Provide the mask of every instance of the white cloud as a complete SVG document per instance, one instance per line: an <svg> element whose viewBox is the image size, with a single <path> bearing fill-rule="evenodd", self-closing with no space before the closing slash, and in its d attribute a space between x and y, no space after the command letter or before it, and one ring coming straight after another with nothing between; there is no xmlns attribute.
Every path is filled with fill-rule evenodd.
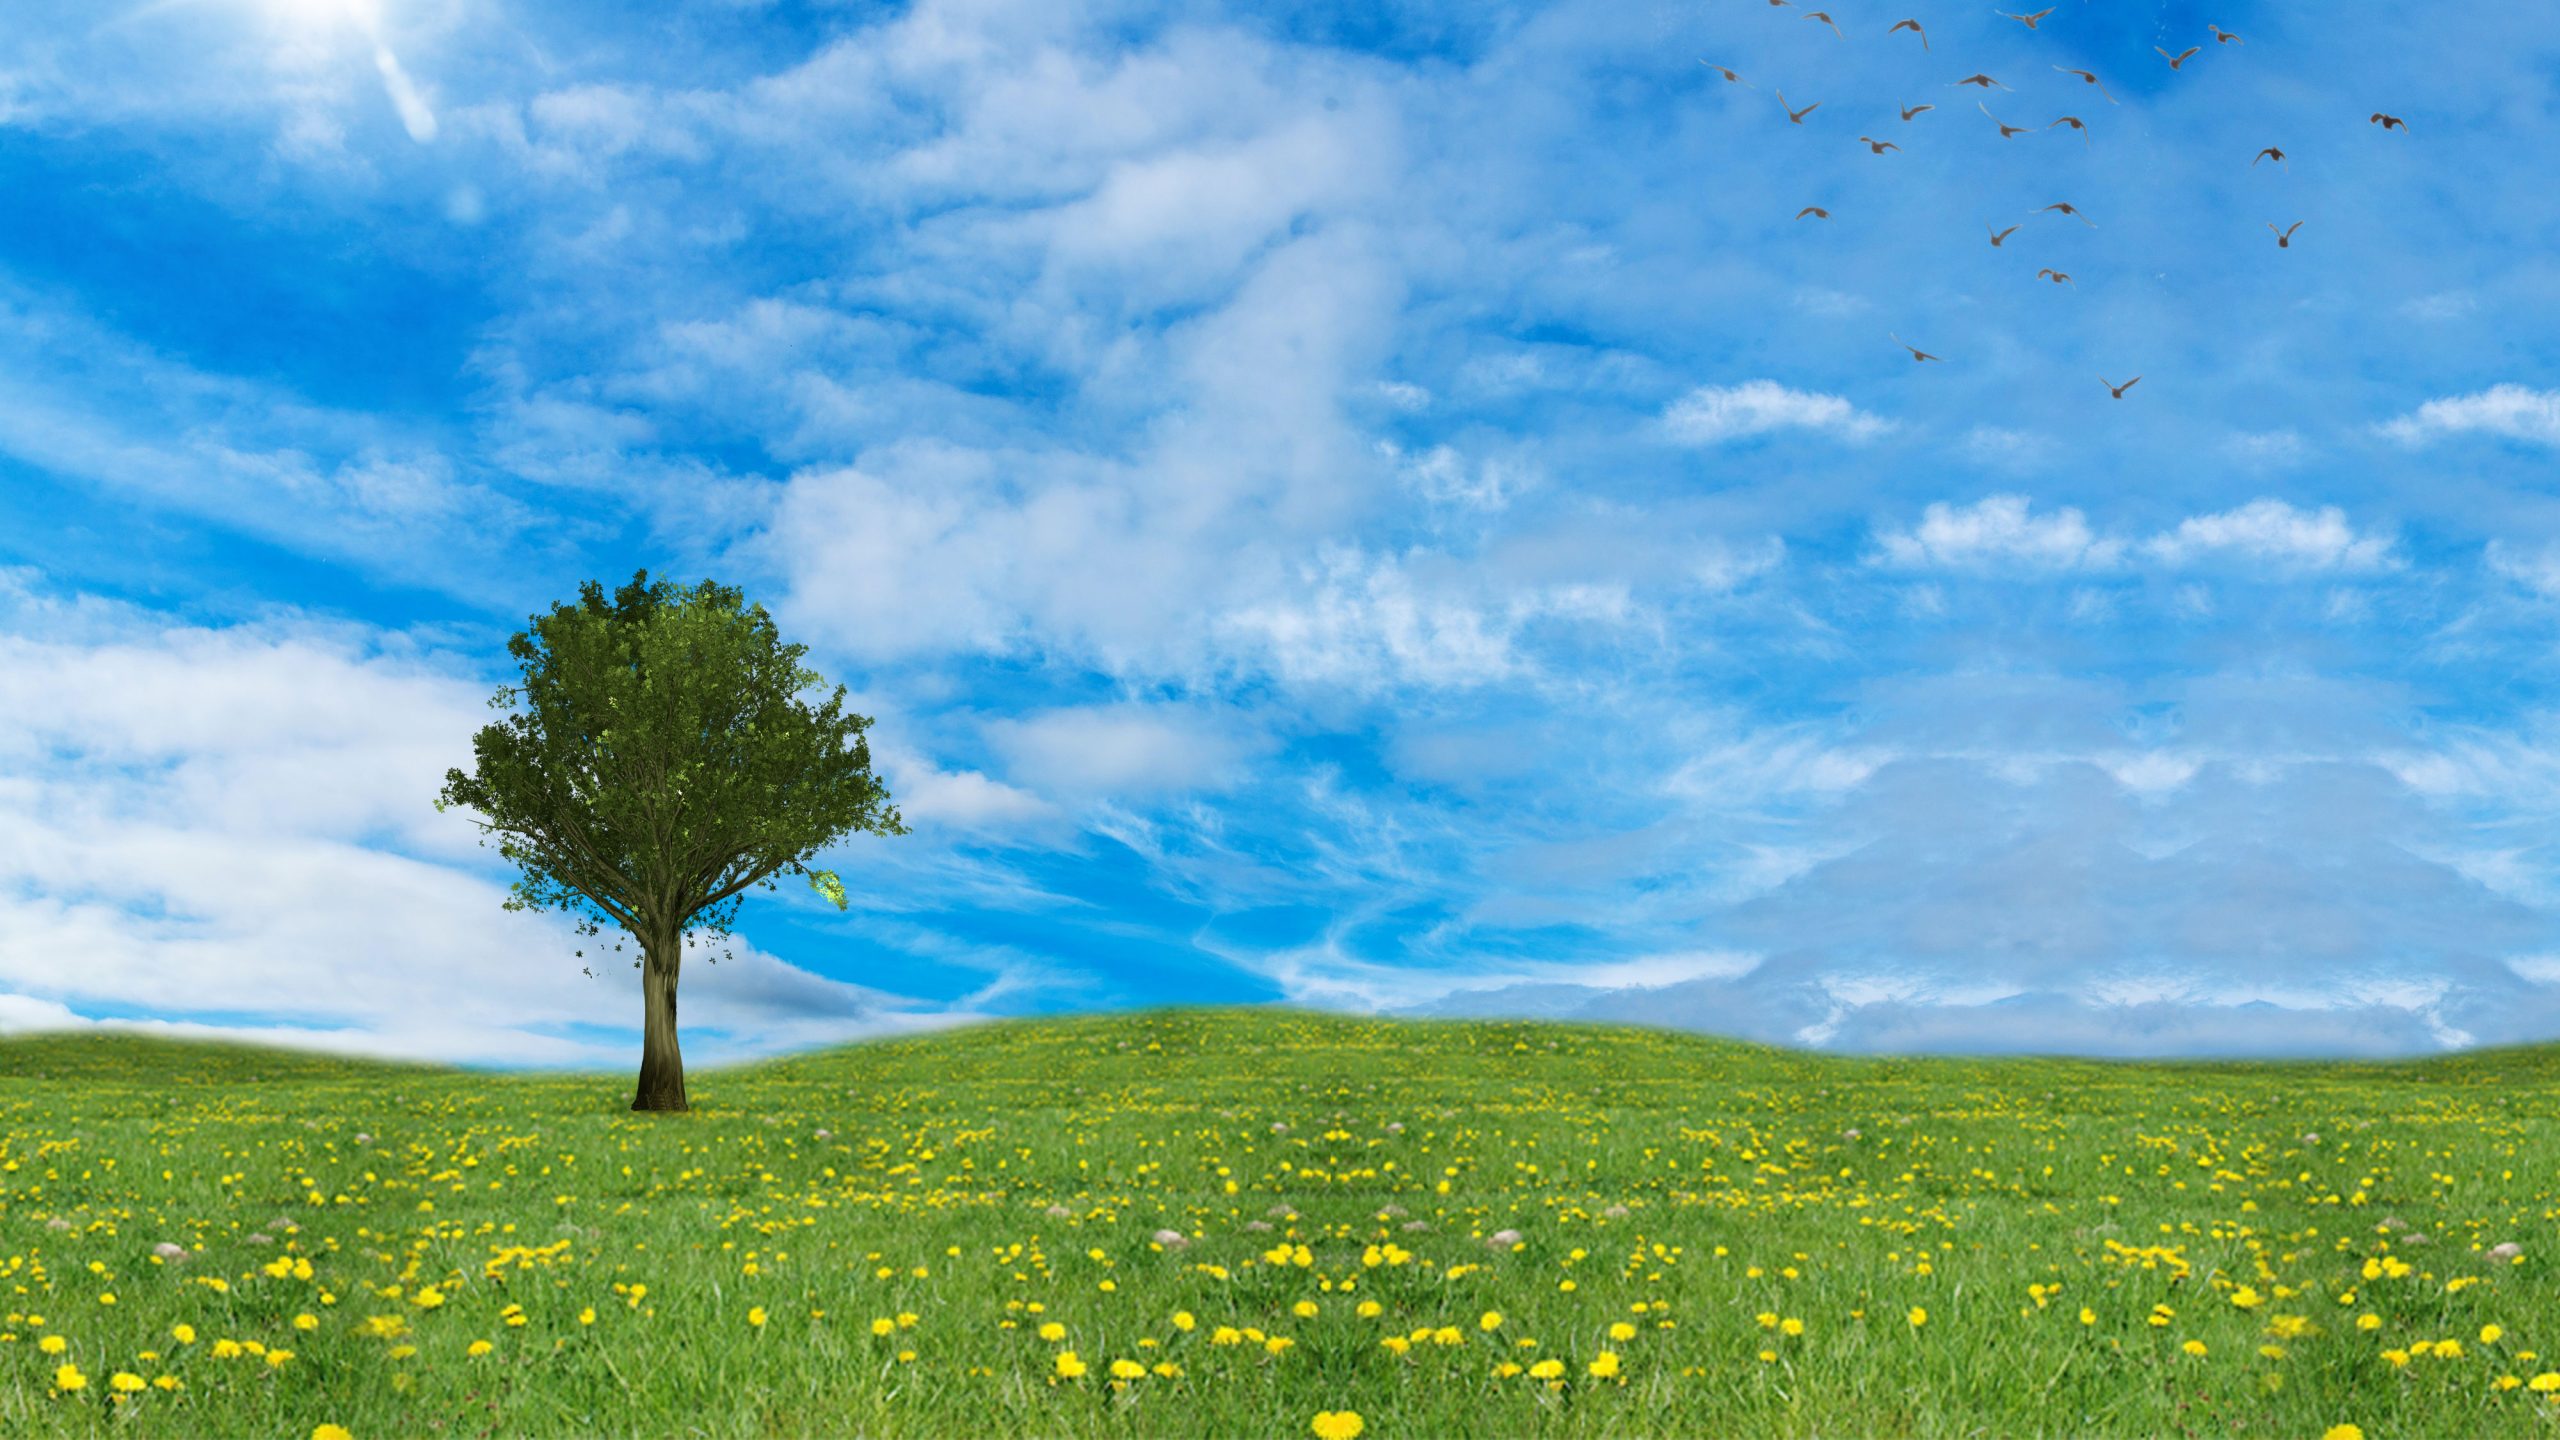
<svg viewBox="0 0 2560 1440"><path fill-rule="evenodd" d="M2391 553L2392 541L2388 536L2357 535L2336 505L2309 512L2272 498L2262 498L2230 511L2190 518L2146 543L2144 552L2165 565L2180 566L2221 558L2256 560L2305 569L2371 571L2396 568L2402 563Z"/></svg>
<svg viewBox="0 0 2560 1440"><path fill-rule="evenodd" d="M1790 389L1760 378L1735 386L1701 386L1669 405L1662 417L1663 430L1674 442L1703 446L1789 428L1830 433L1851 441L1870 440L1891 428L1891 422L1860 411L1842 397Z"/></svg>
<svg viewBox="0 0 2560 1440"><path fill-rule="evenodd" d="M2560 599L2560 544L2548 544L2535 549L2521 551L2500 539L2491 539L2484 548L2484 560L2492 571L2513 581L2547 599Z"/></svg>
<svg viewBox="0 0 2560 1440"><path fill-rule="evenodd" d="M1967 507L1934 502L1925 509L1922 522L1914 531L1880 533L1878 562L1904 568L1975 568L2010 565L2049 570L2108 569L2122 561L2122 542L2095 536L2082 512L2069 506L2039 517L2030 514L2031 502L2021 495L1991 495Z"/></svg>
<svg viewBox="0 0 2560 1440"><path fill-rule="evenodd" d="M1150 796L1201 788L1224 789L1243 781L1251 761L1271 748L1270 740L1238 731L1233 722L1191 709L1137 703L1056 709L986 722L982 728L989 743L1006 758L1014 778L1039 789L1081 796Z"/></svg>
<svg viewBox="0 0 2560 1440"><path fill-rule="evenodd" d="M2441 435L2478 432L2560 446L2560 391L2538 391L2509 382L2473 394L2429 400L2412 413L2382 424L2381 433L2406 444L2416 444Z"/></svg>

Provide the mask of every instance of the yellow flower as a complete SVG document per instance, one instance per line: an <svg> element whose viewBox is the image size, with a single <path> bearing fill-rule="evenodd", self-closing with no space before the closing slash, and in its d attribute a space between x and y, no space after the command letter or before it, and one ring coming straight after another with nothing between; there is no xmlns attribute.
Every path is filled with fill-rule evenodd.
<svg viewBox="0 0 2560 1440"><path fill-rule="evenodd" d="M1804 1322L1798 1318L1788 1318L1781 1322L1781 1329L1784 1334L1791 1337L1799 1337L1804 1333L1805 1327Z"/></svg>
<svg viewBox="0 0 2560 1440"><path fill-rule="evenodd" d="M1914 1306L1909 1311L1907 1316L1908 1322L1912 1327L1917 1328L1925 1325L1929 1317L1925 1308Z"/></svg>
<svg viewBox="0 0 2560 1440"><path fill-rule="evenodd" d="M2090 1307L2083 1307L2079 1313L2079 1321L2085 1326L2094 1326L2097 1319L2096 1313Z"/></svg>
<svg viewBox="0 0 2560 1440"><path fill-rule="evenodd" d="M2361 1331L2370 1331L2379 1329L2383 1322L2377 1313L2368 1312L2359 1316L2356 1322L2357 1328Z"/></svg>
<svg viewBox="0 0 2560 1440"><path fill-rule="evenodd" d="M1534 1379L1544 1380L1557 1378L1562 1375L1564 1368L1562 1361L1552 1359L1544 1359L1534 1363L1529 1367L1528 1374Z"/></svg>
<svg viewBox="0 0 2560 1440"><path fill-rule="evenodd" d="M1115 1378L1126 1380L1142 1378L1146 1373L1145 1367L1138 1362L1124 1358L1112 1361L1109 1367L1110 1374Z"/></svg>
<svg viewBox="0 0 2560 1440"><path fill-rule="evenodd" d="M1620 1362L1617 1353L1609 1351L1601 1351L1588 1366L1588 1374L1600 1378L1612 1378L1620 1373Z"/></svg>
<svg viewBox="0 0 2560 1440"><path fill-rule="evenodd" d="M2205 1342L2195 1339L2189 1339L2182 1344L2182 1349L2187 1355L2201 1357L2208 1354L2208 1347Z"/></svg>
<svg viewBox="0 0 2560 1440"><path fill-rule="evenodd" d="M1177 1311L1172 1318L1172 1323L1176 1329L1187 1333L1193 1330L1197 1323L1195 1318L1189 1311ZM1374 1306L1375 1302L1368 1302L1368 1304ZM1368 1313L1376 1313L1373 1309Z"/></svg>
<svg viewBox="0 0 2560 1440"><path fill-rule="evenodd" d="M888 1317L874 1318L870 1325L871 1333L877 1336L887 1336L893 1334L897 1327L895 1321Z"/></svg>
<svg viewBox="0 0 2560 1440"><path fill-rule="evenodd" d="M494 1347L487 1339L473 1340L466 1349L466 1355L475 1358L489 1353Z"/></svg>
<svg viewBox="0 0 2560 1440"><path fill-rule="evenodd" d="M67 1340L59 1335L47 1335L38 1342L38 1347L45 1355L61 1355L67 1348Z"/></svg>
<svg viewBox="0 0 2560 1440"><path fill-rule="evenodd" d="M294 1328L304 1331L312 1331L317 1329L319 1325L317 1317L306 1312L295 1315L293 1322Z"/></svg>
<svg viewBox="0 0 2560 1440"><path fill-rule="evenodd" d="M66 1392L76 1391L86 1387L87 1379L75 1365L66 1363L55 1371L54 1384L57 1389Z"/></svg>
<svg viewBox="0 0 2560 1440"><path fill-rule="evenodd" d="M412 1303L421 1308L431 1309L441 1306L445 1301L445 1296L436 1288L431 1286L420 1290L412 1298Z"/></svg>
<svg viewBox="0 0 2560 1440"><path fill-rule="evenodd" d="M195 1330L191 1325L181 1323L174 1326L171 1333L180 1344L193 1344L197 1338Z"/></svg>
<svg viewBox="0 0 2560 1440"><path fill-rule="evenodd" d="M1493 1310L1488 1310L1481 1315L1478 1322L1480 1330L1490 1332L1499 1329L1503 1323L1503 1317L1499 1311Z"/></svg>
<svg viewBox="0 0 2560 1440"><path fill-rule="evenodd" d="M1622 1343L1632 1340L1636 1333L1634 1325L1624 1322L1616 1322L1609 1327L1608 1334L1613 1341Z"/></svg>
<svg viewBox="0 0 2560 1440"><path fill-rule="evenodd" d="M2478 1334L2479 1341L2484 1344L2496 1344L2504 1334L2503 1328L2496 1324L2492 1323L2483 1326Z"/></svg>
<svg viewBox="0 0 2560 1440"><path fill-rule="evenodd" d="M761 1327L767 1323L767 1312L762 1306L750 1308L747 1318L750 1325L754 1327Z"/></svg>
<svg viewBox="0 0 2560 1440"><path fill-rule="evenodd" d="M1293 1307L1293 1313L1301 1318L1315 1318L1319 1312L1319 1306L1313 1300L1301 1299Z"/></svg>
<svg viewBox="0 0 2560 1440"><path fill-rule="evenodd" d="M1086 1366L1072 1350L1059 1352L1055 1361L1056 1374L1063 1378L1072 1379L1081 1377L1088 1371Z"/></svg>
<svg viewBox="0 0 2560 1440"><path fill-rule="evenodd" d="M2529 1388L2538 1393L2560 1392L2560 1372L2544 1372L2533 1377L2529 1384Z"/></svg>
<svg viewBox="0 0 2560 1440"><path fill-rule="evenodd" d="M324 1423L317 1426L312 1433L311 1440L353 1440L351 1432L342 1426L331 1423Z"/></svg>
<svg viewBox="0 0 2560 1440"><path fill-rule="evenodd" d="M1353 1440L1364 1432L1365 1426L1361 1416L1356 1411L1326 1411L1315 1414L1311 1423L1312 1432L1321 1440Z"/></svg>
<svg viewBox="0 0 2560 1440"><path fill-rule="evenodd" d="M1356 1308L1355 1314L1362 1319L1374 1318L1383 1312L1383 1306L1376 1300L1364 1300ZM1182 1317L1177 1316L1177 1324Z"/></svg>
<svg viewBox="0 0 2560 1440"><path fill-rule="evenodd" d="M1037 1330L1038 1338L1045 1342L1054 1343L1064 1339L1067 1330L1061 1322L1050 1321L1043 1324Z"/></svg>
<svg viewBox="0 0 2560 1440"><path fill-rule="evenodd" d="M2349 1423L2333 1426L2323 1432L2322 1440L2365 1440L2364 1432L2356 1424Z"/></svg>
<svg viewBox="0 0 2560 1440"><path fill-rule="evenodd" d="M2263 1297L2250 1286L2242 1286L2231 1295L2231 1302L2235 1307L2245 1309L2253 1308L2263 1303Z"/></svg>
<svg viewBox="0 0 2560 1440"><path fill-rule="evenodd" d="M110 1384L113 1389L121 1393L133 1393L147 1388L147 1382L139 1375L129 1372L117 1372L112 1376Z"/></svg>
<svg viewBox="0 0 2560 1440"><path fill-rule="evenodd" d="M242 1347L236 1342L227 1338L220 1338L213 1344L211 1352L215 1359L226 1359L235 1357L241 1353Z"/></svg>
<svg viewBox="0 0 2560 1440"><path fill-rule="evenodd" d="M265 1356L266 1363L272 1368L280 1368L294 1358L294 1352L287 1349L270 1349Z"/></svg>

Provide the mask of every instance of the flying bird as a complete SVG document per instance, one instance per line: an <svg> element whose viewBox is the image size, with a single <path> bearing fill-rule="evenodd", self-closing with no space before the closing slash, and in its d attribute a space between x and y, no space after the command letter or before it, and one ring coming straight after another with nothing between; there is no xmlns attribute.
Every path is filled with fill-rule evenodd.
<svg viewBox="0 0 2560 1440"><path fill-rule="evenodd" d="M1732 69L1708 62L1701 59L1699 63L1717 71L1729 82L1742 84L1747 88L1756 88L1741 80L1738 74Z"/></svg>
<svg viewBox="0 0 2560 1440"><path fill-rule="evenodd" d="M1816 11L1808 13L1806 18L1824 23L1834 29L1836 34L1845 39L1845 35L1826 12Z"/></svg>
<svg viewBox="0 0 2560 1440"><path fill-rule="evenodd" d="M1826 219L1830 219L1830 212L1826 209L1814 206L1809 206L1798 212L1794 218L1800 220L1808 215Z"/></svg>
<svg viewBox="0 0 2560 1440"><path fill-rule="evenodd" d="M2200 52L2200 47L2192 46L2180 54L2173 56L2163 48L2155 45L2155 52L2168 59L2173 71L2179 70L2184 61Z"/></svg>
<svg viewBox="0 0 2560 1440"><path fill-rule="evenodd" d="M1917 19L1905 19L1892 26L1887 35L1909 28L1922 39L1925 51L1929 46L1925 31Z"/></svg>
<svg viewBox="0 0 2560 1440"><path fill-rule="evenodd" d="M2124 392L2139 382L2142 377L2137 375L2119 387L2101 376L2101 383L2110 389L2113 398L2120 400L2124 397Z"/></svg>
<svg viewBox="0 0 2560 1440"><path fill-rule="evenodd" d="M2058 125L2069 125L2080 134L2084 141L2084 147L2089 144L2089 137L2087 127L2079 118L2071 116L2063 116L2044 128L2052 128Z"/></svg>
<svg viewBox="0 0 2560 1440"><path fill-rule="evenodd" d="M2300 227L2303 221L2296 221L2292 226L2282 231L2277 231L2270 221L2267 225L2271 232L2277 233L2279 248L2289 248L2291 234Z"/></svg>
<svg viewBox="0 0 2560 1440"><path fill-rule="evenodd" d="M2038 21L2054 12L2050 8L2030 14L2012 14L2008 12L1995 12L2003 17L2019 21L2031 30L2036 29Z"/></svg>
<svg viewBox="0 0 2560 1440"><path fill-rule="evenodd" d="M2094 222L2089 221L2085 215L2077 210L2067 202L2059 202L2042 208L2036 213L2042 213L2046 211L2060 211L2066 214L2082 219L2083 223L2095 229Z"/></svg>
<svg viewBox="0 0 2560 1440"><path fill-rule="evenodd" d="M1901 107L1901 119L1907 123L1917 114L1936 108L1931 104L1920 104L1922 105Z"/></svg>
<svg viewBox="0 0 2560 1440"><path fill-rule="evenodd" d="M2386 131L2395 128L2406 130L2405 122L2398 117L2389 115L2376 111L2369 119L2369 123L2380 123Z"/></svg>
<svg viewBox="0 0 2560 1440"><path fill-rule="evenodd" d="M1922 351L1906 342L1900 342L1898 336L1889 331L1889 338L1894 339L1897 344L1910 351L1916 363L1926 361L1938 361L1943 362L1942 358Z"/></svg>
<svg viewBox="0 0 2560 1440"><path fill-rule="evenodd" d="M1992 246L1997 247L2001 246L2006 237L2020 227L2016 223L2004 230L1992 230L1987 221L1985 230L1990 231L1990 242Z"/></svg>
<svg viewBox="0 0 2560 1440"><path fill-rule="evenodd" d="M2101 94L2106 96L2112 103L2119 103L2092 72L2055 65L2055 70L2079 76L2087 83L2097 86Z"/></svg>
<svg viewBox="0 0 2560 1440"><path fill-rule="evenodd" d="M1882 142L1862 135L1858 139L1870 145L1871 154L1881 155L1886 150L1898 150L1899 146L1890 142Z"/></svg>
<svg viewBox="0 0 2560 1440"><path fill-rule="evenodd" d="M1972 84L1987 88L1995 85L2005 90L2009 90L2013 88L2000 83L1985 74L1975 74L1957 82L1953 82L1954 86Z"/></svg>
<svg viewBox="0 0 2560 1440"><path fill-rule="evenodd" d="M2000 131L2001 137L2005 139L2017 133L2025 133L2027 127L2012 127L1998 121L1987 109L1987 105L1978 101L1978 106L1988 118L1992 118Z"/></svg>
<svg viewBox="0 0 2560 1440"><path fill-rule="evenodd" d="M2208 29L2219 43L2229 43L2241 40L2241 37L2234 33L2224 31L2213 25L2208 24Z"/></svg>
<svg viewBox="0 0 2560 1440"><path fill-rule="evenodd" d="M1782 91L1774 91L1775 96L1780 100L1783 109L1787 111L1790 122L1801 125L1802 117L1818 107L1821 102L1815 102L1799 111L1789 106L1784 99Z"/></svg>
<svg viewBox="0 0 2560 1440"><path fill-rule="evenodd" d="M2057 270L2047 268L2038 270L2038 278L2049 278L2055 283L2072 283L2071 278L2068 274Z"/></svg>
<svg viewBox="0 0 2560 1440"><path fill-rule="evenodd" d="M2287 158L2285 153L2280 148L2271 146L2261 150L2252 162L2252 167L2262 159L2273 158L2282 166Z"/></svg>

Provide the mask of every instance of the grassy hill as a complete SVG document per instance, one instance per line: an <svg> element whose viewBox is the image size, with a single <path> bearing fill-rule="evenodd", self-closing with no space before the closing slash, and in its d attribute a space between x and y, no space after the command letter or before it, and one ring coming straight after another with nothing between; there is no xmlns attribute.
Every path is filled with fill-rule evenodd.
<svg viewBox="0 0 2560 1440"><path fill-rule="evenodd" d="M2399 1064L2142 1065L2048 1060L1861 1060L1597 1025L1369 1021L1274 1011L1189 1011L993 1025L693 1074L691 1116L629 1114L627 1076L498 1075L110 1035L0 1039L0 1432L304 1436L329 1423L355 1434L1300 1435L1443 1435L2062 1435L2445 1436L2547 1432L2560 1415L2560 1288L2549 1265L2560 1184L2554 1052L2539 1048Z"/></svg>

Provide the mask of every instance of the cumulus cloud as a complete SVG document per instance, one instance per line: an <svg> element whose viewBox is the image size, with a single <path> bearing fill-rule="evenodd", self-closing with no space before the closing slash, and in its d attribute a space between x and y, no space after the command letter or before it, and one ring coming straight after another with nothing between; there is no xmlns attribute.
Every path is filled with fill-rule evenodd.
<svg viewBox="0 0 2560 1440"><path fill-rule="evenodd" d="M1710 445L1787 429L1801 429L1831 434L1853 442L1870 440L1891 429L1891 422L1861 411L1843 397L1787 388L1771 380L1757 379L1734 386L1702 386L1673 402L1660 417L1664 433L1675 442L1690 445Z"/></svg>
<svg viewBox="0 0 2560 1440"><path fill-rule="evenodd" d="M1905 568L1943 567L1960 569L2010 566L2046 570L2105 570L2121 563L2125 548L2121 542L2096 536L2082 512L2070 506L2036 517L2026 496L2007 494L1989 496L1967 507L1935 502L1925 508L1921 525L1910 531L1879 533L1878 563Z"/></svg>
<svg viewBox="0 0 2560 1440"><path fill-rule="evenodd" d="M2219 558L2259 561L2307 569L2370 572L2399 567L2389 536L2357 535L2336 505L2306 512L2278 499L2260 498L2234 510L2184 519L2174 530L2155 537L2144 545L2145 553L2167 566L2182 566Z"/></svg>
<svg viewBox="0 0 2560 1440"><path fill-rule="evenodd" d="M2415 411L2382 424L2381 433L2405 444L2418 444L2440 436L2479 432L2549 445L2560 445L2560 391L2540 391L2504 382L2485 391L2427 401Z"/></svg>

